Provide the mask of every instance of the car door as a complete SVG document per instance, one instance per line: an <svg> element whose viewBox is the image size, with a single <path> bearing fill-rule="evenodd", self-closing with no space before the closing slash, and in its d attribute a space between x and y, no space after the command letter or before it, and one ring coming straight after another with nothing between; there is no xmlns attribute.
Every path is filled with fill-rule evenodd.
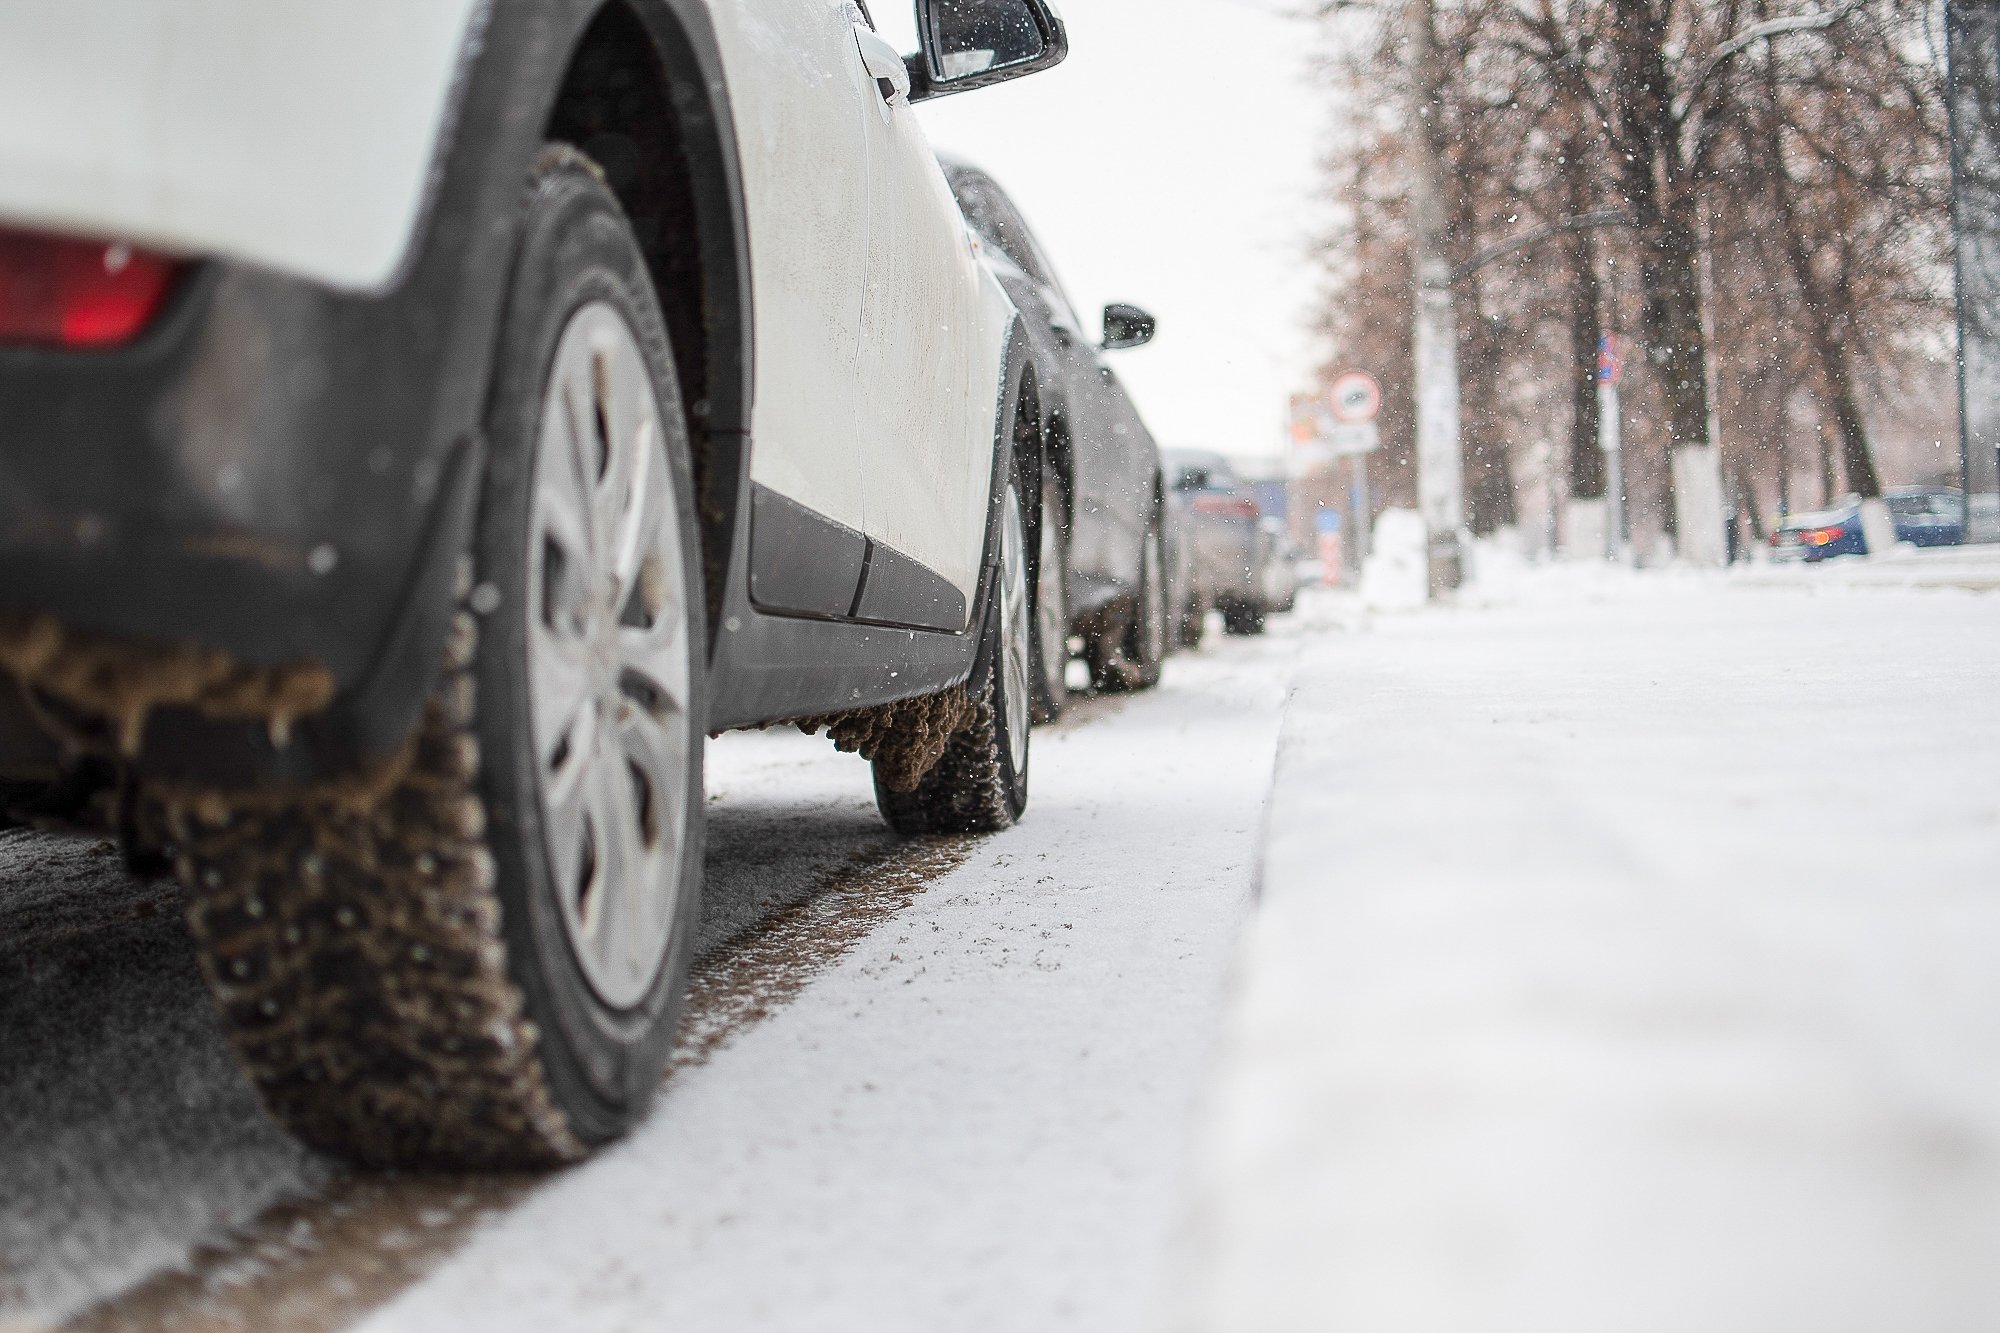
<svg viewBox="0 0 2000 1333"><path fill-rule="evenodd" d="M864 618L950 629L965 628L976 595L992 475L995 412L1013 307L976 258L969 233L908 99L900 58L863 20L855 25L853 42L880 80L864 120L868 170L866 269L860 326L862 367L867 386L860 405L862 464L871 555L860 607Z"/></svg>
<svg viewBox="0 0 2000 1333"><path fill-rule="evenodd" d="M738 139L749 233L757 356L751 451L752 509L751 596L766 609L839 616L850 614L865 559L866 498L863 492L860 403L865 376L859 331L866 278L867 156L864 116L874 117L875 87L858 58L852 29L861 12L848 0L760 0L711 6L725 67Z"/></svg>

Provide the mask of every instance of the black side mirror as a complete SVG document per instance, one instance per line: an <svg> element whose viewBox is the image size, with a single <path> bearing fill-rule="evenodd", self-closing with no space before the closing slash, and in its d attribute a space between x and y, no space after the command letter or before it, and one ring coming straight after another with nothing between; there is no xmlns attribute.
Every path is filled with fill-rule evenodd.
<svg viewBox="0 0 2000 1333"><path fill-rule="evenodd" d="M1047 0L918 0L916 10L921 50L907 61L911 76L910 101L914 102L994 84L1052 67L1067 57L1068 43L1065 26Z"/></svg>
<svg viewBox="0 0 2000 1333"><path fill-rule="evenodd" d="M1105 306L1103 313L1104 339L1102 345L1103 350L1118 350L1145 345L1155 336L1156 320L1147 312L1135 306L1119 303Z"/></svg>

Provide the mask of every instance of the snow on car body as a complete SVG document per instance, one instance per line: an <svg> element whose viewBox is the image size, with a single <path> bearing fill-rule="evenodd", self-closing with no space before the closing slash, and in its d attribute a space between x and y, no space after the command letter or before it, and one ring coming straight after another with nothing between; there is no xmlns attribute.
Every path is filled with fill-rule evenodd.
<svg viewBox="0 0 2000 1333"><path fill-rule="evenodd" d="M656 1080L679 1001L700 858L700 736L710 729L810 718L874 759L884 815L905 831L990 827L1017 817L1026 797L1026 644L1031 564L1018 497L1039 485L1033 384L1012 304L978 260L909 103L1046 68L1067 50L1062 24L1041 0L922 0L919 55L901 58L848 0L358 3L322 9L197 0L0 17L0 668L0 778L14 810L116 827L133 856L169 854L191 889L190 919L230 1034L275 1115L320 1144L377 1160L530 1161L572 1157L631 1123Z"/></svg>

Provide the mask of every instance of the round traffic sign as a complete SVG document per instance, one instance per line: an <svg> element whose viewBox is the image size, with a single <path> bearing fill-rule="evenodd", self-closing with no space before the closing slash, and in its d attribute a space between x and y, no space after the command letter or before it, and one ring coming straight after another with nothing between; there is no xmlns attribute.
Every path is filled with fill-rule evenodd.
<svg viewBox="0 0 2000 1333"><path fill-rule="evenodd" d="M1380 387L1372 376L1363 371L1347 371L1335 378L1328 390L1329 405L1336 420L1345 423L1359 423L1375 420L1381 405Z"/></svg>

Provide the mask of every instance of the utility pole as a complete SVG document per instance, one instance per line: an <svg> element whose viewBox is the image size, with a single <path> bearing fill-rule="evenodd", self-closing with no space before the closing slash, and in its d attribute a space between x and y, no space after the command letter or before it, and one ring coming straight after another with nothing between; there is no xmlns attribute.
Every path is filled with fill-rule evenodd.
<svg viewBox="0 0 2000 1333"><path fill-rule="evenodd" d="M1420 512L1428 530L1429 587L1433 596L1458 588L1463 576L1461 541L1464 514L1455 310L1450 286L1453 269L1448 255L1444 170L1439 114L1441 106L1435 46L1433 0L1408 0L1406 11L1413 119L1410 137L1411 195L1415 269L1413 336L1415 370L1417 482Z"/></svg>

